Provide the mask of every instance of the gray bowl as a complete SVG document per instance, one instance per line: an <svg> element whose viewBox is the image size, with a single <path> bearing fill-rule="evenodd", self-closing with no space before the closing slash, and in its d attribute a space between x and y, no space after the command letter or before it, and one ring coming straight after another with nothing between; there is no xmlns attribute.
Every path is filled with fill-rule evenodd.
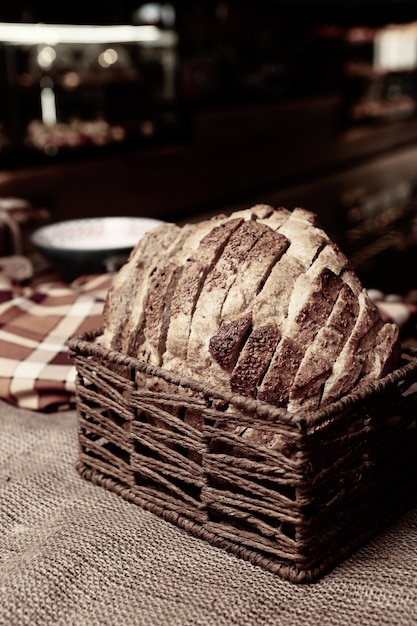
<svg viewBox="0 0 417 626"><path fill-rule="evenodd" d="M159 225L161 221L156 219L140 217L103 217L101 218L88 218L58 222L41 227L32 233L31 240L34 245L48 261L66 274L75 275L103 272L118 268L127 257L133 248L145 233Z"/></svg>

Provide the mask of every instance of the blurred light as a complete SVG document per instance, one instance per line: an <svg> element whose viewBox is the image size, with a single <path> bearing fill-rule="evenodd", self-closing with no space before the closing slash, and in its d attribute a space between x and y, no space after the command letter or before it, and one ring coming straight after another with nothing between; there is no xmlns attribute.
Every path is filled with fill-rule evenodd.
<svg viewBox="0 0 417 626"><path fill-rule="evenodd" d="M64 86L68 88L73 88L78 87L81 81L80 76L78 72L72 71L66 73L63 77L62 81Z"/></svg>
<svg viewBox="0 0 417 626"><path fill-rule="evenodd" d="M401 27L389 27L378 32L375 39L375 50L374 65L377 70L384 71L401 71L413 69L417 66L417 29L416 25Z"/></svg>
<svg viewBox="0 0 417 626"><path fill-rule="evenodd" d="M114 26L55 25L51 24L9 23L0 23L0 42L16 45L26 45L43 44L53 46L59 43L82 44L100 43L105 44L116 42L155 42L161 44L172 45L176 43L175 33L162 31L158 27L150 25L132 26L126 25Z"/></svg>
<svg viewBox="0 0 417 626"><path fill-rule="evenodd" d="M57 120L56 107L55 94L53 88L46 83L47 87L41 80L41 92L40 96L41 104L41 116L42 120L45 125L50 126L55 125Z"/></svg>
<svg viewBox="0 0 417 626"><path fill-rule="evenodd" d="M161 20L164 26L171 28L174 27L176 18L175 9L173 5L169 4L163 4L161 10Z"/></svg>
<svg viewBox="0 0 417 626"><path fill-rule="evenodd" d="M52 157L57 155L58 151L58 148L56 144L51 143L47 143L44 147L44 153L48 156Z"/></svg>
<svg viewBox="0 0 417 626"><path fill-rule="evenodd" d="M51 67L56 59L56 52L54 48L50 46L42 46L38 48L37 61L38 65L44 69L47 69Z"/></svg>
<svg viewBox="0 0 417 626"><path fill-rule="evenodd" d="M99 55L98 60L99 65L104 68L107 68L117 62L118 58L118 54L116 50L112 48L108 48Z"/></svg>
<svg viewBox="0 0 417 626"><path fill-rule="evenodd" d="M133 17L134 21L139 24L146 24L148 25L161 23L165 26L171 28L175 25L175 20L176 16L173 4L147 3L141 6L134 12Z"/></svg>
<svg viewBox="0 0 417 626"><path fill-rule="evenodd" d="M144 120L141 125L141 131L143 136L148 137L152 136L155 132L155 128L154 123L150 120Z"/></svg>
<svg viewBox="0 0 417 626"><path fill-rule="evenodd" d="M125 139L125 133L126 135L124 128L121 126L113 126L111 129L111 138L115 141L121 141Z"/></svg>
<svg viewBox="0 0 417 626"><path fill-rule="evenodd" d="M349 29L346 35L346 40L350 43L355 44L368 42L373 41L375 34L375 29L368 27L358 26L360 27L353 27Z"/></svg>
<svg viewBox="0 0 417 626"><path fill-rule="evenodd" d="M138 9L136 13L137 17L139 23L146 24L156 24L160 21L161 13L161 5L156 3L148 3L143 5Z"/></svg>

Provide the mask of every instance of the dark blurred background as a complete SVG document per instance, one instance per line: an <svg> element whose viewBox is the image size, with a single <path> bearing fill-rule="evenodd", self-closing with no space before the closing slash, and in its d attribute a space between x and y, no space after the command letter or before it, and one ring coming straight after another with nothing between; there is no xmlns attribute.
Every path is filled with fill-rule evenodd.
<svg viewBox="0 0 417 626"><path fill-rule="evenodd" d="M38 206L46 207L53 221L86 216L119 215L145 215L179 222L263 202L290 207L301 206L316 212L325 228L350 257L365 284L389 292L403 292L416 287L414 276L417 264L417 6L414 0L345 1L249 0L142 3L134 0L92 1L79 3L24 1L0 3L0 196L21 196ZM87 26L133 26L133 35L126 40L114 29L88 31ZM40 23L51 28L33 30Z"/></svg>

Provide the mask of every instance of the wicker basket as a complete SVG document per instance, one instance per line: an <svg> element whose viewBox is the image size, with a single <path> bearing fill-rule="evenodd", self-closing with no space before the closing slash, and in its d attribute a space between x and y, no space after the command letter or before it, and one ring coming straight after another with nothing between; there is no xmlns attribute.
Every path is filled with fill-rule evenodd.
<svg viewBox="0 0 417 626"><path fill-rule="evenodd" d="M102 331L98 330L70 338L68 345L77 370L77 404L80 452L77 468L84 477L111 490L210 542L294 582L313 582L417 501L417 392L412 387L417 381L417 351L404 348L401 367L381 381L373 383L320 411L292 414L262 402L222 392L104 348L96 341ZM169 382L174 390L173 394L151 392L138 385L137 380L144 375ZM272 450L241 434L246 426L262 433L273 432L280 444ZM193 422L193 415L198 417L198 429Z"/></svg>

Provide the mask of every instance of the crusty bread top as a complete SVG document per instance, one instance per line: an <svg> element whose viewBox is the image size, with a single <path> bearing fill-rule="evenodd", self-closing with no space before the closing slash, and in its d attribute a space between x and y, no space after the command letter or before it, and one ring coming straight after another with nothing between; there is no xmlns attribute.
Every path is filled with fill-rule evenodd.
<svg viewBox="0 0 417 626"><path fill-rule="evenodd" d="M166 224L144 237L119 273L109 293L105 308L105 344L148 362L228 390L264 400L292 412L324 406L365 383L383 376L396 366L398 358L399 333L396 324L385 323L340 249L321 228L315 215L301 207L290 211L260 204L251 208L179 228L173 224Z"/></svg>
<svg viewBox="0 0 417 626"><path fill-rule="evenodd" d="M104 307L104 326L103 343L105 347L117 350L125 350L125 344L129 330L128 325L136 327L140 326L134 314L134 299L144 300L143 292L147 290L149 277L159 263L164 261L164 251L171 251L172 247L181 235L181 229L173 224L163 223L141 238L131 253L127 263L123 265L116 275L108 292ZM139 319L142 312L140 308L137 312Z"/></svg>

